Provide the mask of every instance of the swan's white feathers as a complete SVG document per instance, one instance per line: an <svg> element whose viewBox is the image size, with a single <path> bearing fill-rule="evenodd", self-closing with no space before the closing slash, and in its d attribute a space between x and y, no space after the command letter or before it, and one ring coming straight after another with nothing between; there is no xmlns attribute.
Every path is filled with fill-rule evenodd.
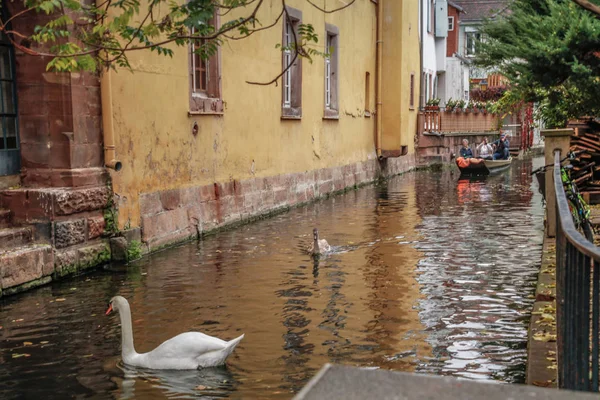
<svg viewBox="0 0 600 400"><path fill-rule="evenodd" d="M115 303L120 314L123 339L122 357L125 364L152 369L172 369L176 370L193 369L222 365L245 335L242 335L228 342L199 332L186 332L167 340L150 352L139 354L134 350L131 326L131 319L128 301L120 296L117 296L110 301Z"/></svg>

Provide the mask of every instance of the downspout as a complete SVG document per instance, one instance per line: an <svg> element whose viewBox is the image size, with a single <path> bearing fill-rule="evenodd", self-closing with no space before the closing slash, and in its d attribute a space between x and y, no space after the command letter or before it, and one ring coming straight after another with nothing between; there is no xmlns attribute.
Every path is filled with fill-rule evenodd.
<svg viewBox="0 0 600 400"><path fill-rule="evenodd" d="M382 159L381 139L382 137L382 101L381 97L382 89L382 61L383 39L383 0L379 0L377 3L377 30L376 34L377 38L376 47L376 91L375 95L376 99L376 150L378 159Z"/></svg>
<svg viewBox="0 0 600 400"><path fill-rule="evenodd" d="M122 162L116 159L113 117L113 109L111 77L112 71L108 68L100 73L100 83L101 97L102 123L104 150L104 162L106 167L118 171L122 169ZM103 0L96 0L96 6L99 7Z"/></svg>
<svg viewBox="0 0 600 400"><path fill-rule="evenodd" d="M111 84L111 80L112 70L101 71L100 81L102 113L103 132L104 152L105 167L118 171L122 169L122 162L116 159L113 117L113 108Z"/></svg>

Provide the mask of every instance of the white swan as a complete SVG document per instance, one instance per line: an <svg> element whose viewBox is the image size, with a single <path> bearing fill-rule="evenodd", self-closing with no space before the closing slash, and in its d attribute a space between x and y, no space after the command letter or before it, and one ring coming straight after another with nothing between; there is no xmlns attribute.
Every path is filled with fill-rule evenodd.
<svg viewBox="0 0 600 400"><path fill-rule="evenodd" d="M119 312L122 332L122 358L124 363L128 365L152 369L173 370L188 370L222 365L240 341L244 338L243 334L237 338L227 342L217 338L209 336L199 332L188 332L180 334L164 342L152 351L140 354L135 351L133 340L130 305L127 300L120 296L115 296L110 301L106 316L114 310Z"/></svg>
<svg viewBox="0 0 600 400"><path fill-rule="evenodd" d="M325 239L319 239L319 236L317 228L313 228L313 243L307 251L313 255L319 255L331 251L331 247Z"/></svg>

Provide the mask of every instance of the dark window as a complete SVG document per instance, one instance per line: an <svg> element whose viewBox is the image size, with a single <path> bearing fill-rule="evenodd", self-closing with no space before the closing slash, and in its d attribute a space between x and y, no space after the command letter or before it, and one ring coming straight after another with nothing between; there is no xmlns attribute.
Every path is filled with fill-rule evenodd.
<svg viewBox="0 0 600 400"><path fill-rule="evenodd" d="M415 81L414 77L415 77L414 73L411 73L410 82L410 98L409 107L412 109L414 109L414 85Z"/></svg>
<svg viewBox="0 0 600 400"><path fill-rule="evenodd" d="M369 117L370 115L370 73L366 71L365 82L365 110L368 114Z"/></svg>
<svg viewBox="0 0 600 400"><path fill-rule="evenodd" d="M1 123L2 123L0 134L0 150L15 150L19 148L17 115L16 100L16 92L14 66L14 51L10 42L4 33L0 33L0 101L1 105L0 110Z"/></svg>
<svg viewBox="0 0 600 400"><path fill-rule="evenodd" d="M476 48L478 44L481 40L481 33L477 32L466 32L466 45L465 54L469 56L475 55L476 53Z"/></svg>

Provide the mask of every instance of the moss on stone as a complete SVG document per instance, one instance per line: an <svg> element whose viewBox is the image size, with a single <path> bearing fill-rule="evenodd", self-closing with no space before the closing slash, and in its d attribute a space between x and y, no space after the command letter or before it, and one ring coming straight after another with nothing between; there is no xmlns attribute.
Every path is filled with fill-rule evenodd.
<svg viewBox="0 0 600 400"><path fill-rule="evenodd" d="M24 283L20 285L9 288L3 289L0 293L2 295L10 295L22 292L50 283L52 280L52 276L47 276L28 282Z"/></svg>

